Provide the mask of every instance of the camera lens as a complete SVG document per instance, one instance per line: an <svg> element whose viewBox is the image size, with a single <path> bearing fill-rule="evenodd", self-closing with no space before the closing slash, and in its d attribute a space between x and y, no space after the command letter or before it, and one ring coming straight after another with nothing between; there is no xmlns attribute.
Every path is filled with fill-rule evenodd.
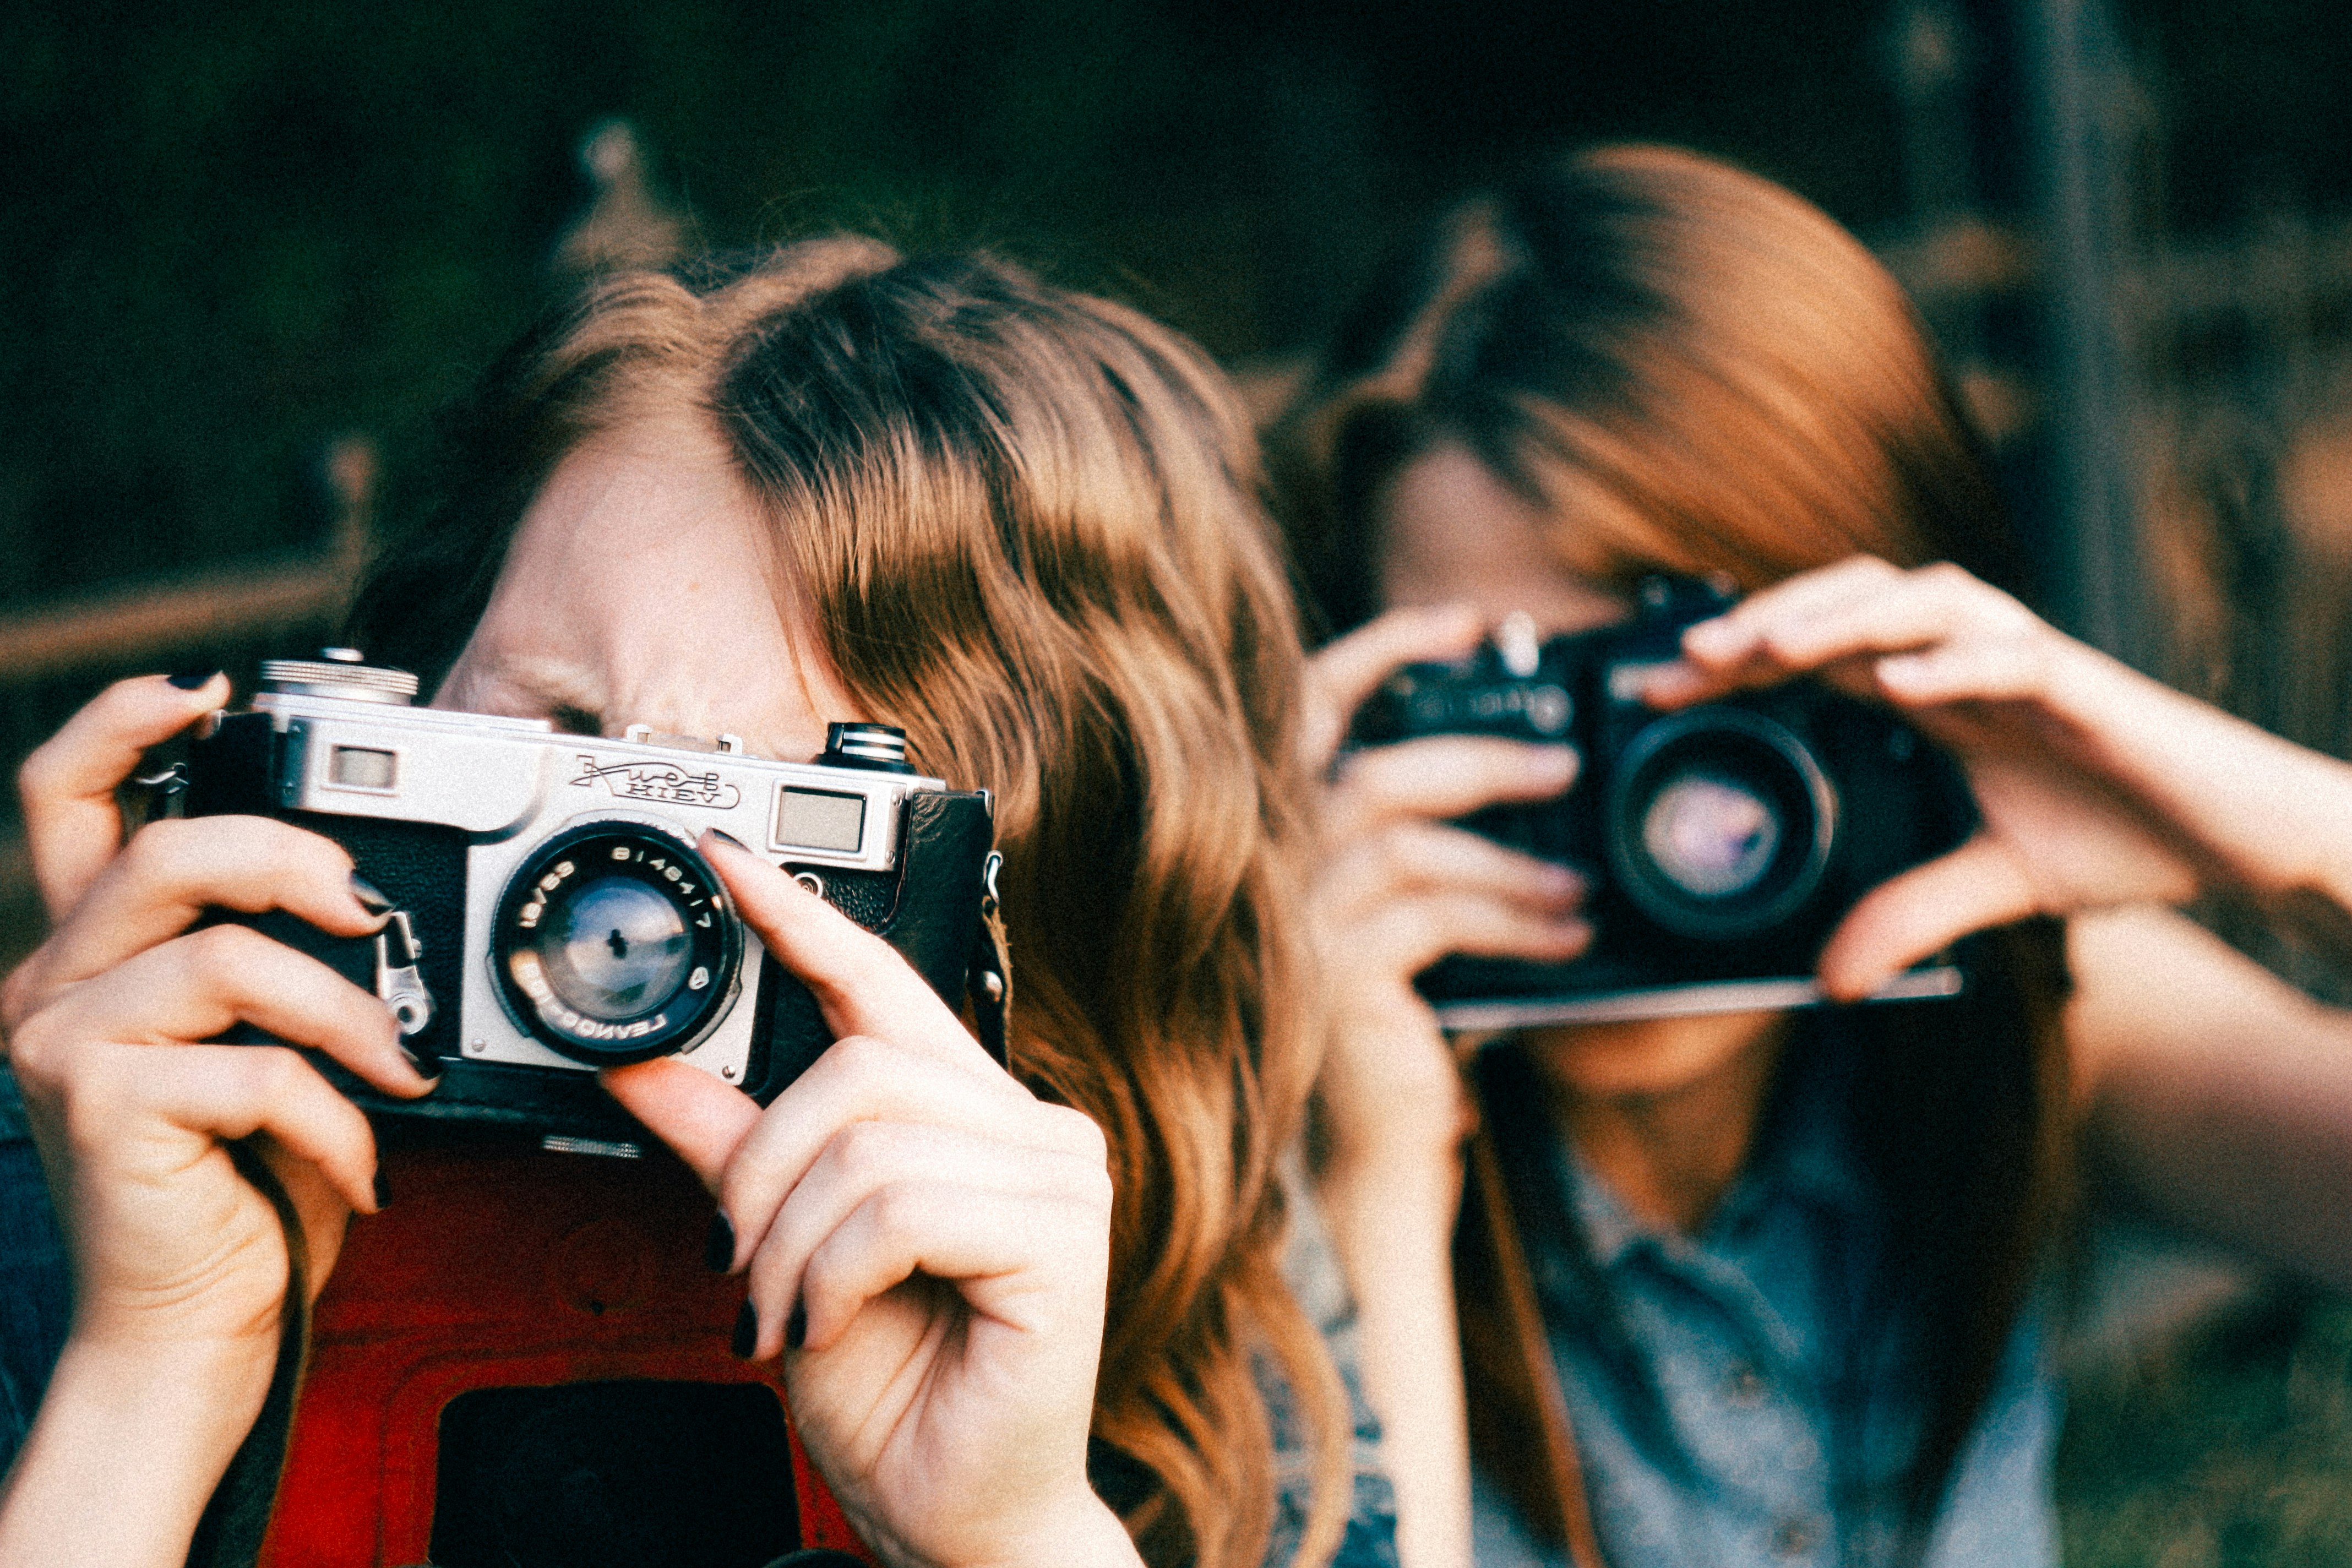
<svg viewBox="0 0 2352 1568"><path fill-rule="evenodd" d="M1781 837L1780 822L1770 801L1739 781L1699 770L1677 775L1658 789L1643 816L1641 835L1643 850L1661 873L1695 898L1721 898L1752 889L1767 872Z"/></svg>
<svg viewBox="0 0 2352 1568"><path fill-rule="evenodd" d="M533 851L515 872L501 900L493 936L492 965L509 1009L522 1028L562 1055L595 1065L618 1065L689 1048L726 1013L734 994L740 944L738 927L716 876L689 846L660 826L607 820L560 832Z"/></svg>
<svg viewBox="0 0 2352 1568"><path fill-rule="evenodd" d="M536 949L555 995L586 1016L612 1022L639 1015L649 998L656 1000L674 993L692 957L686 925L677 906L645 883L625 877L601 875L587 879L560 900L551 899Z"/></svg>
<svg viewBox="0 0 2352 1568"><path fill-rule="evenodd" d="M1788 728L1747 710L1714 706L1656 720L1638 733L1620 756L1607 810L1608 851L1621 888L1643 913L1673 933L1703 940L1733 941L1762 935L1795 912L1819 886L1836 828L1836 800L1826 775L1809 748Z"/></svg>

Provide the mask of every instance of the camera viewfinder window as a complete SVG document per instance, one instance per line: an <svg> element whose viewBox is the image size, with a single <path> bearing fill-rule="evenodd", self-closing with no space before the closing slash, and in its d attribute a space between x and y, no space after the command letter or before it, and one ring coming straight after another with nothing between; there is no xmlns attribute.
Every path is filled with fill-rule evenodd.
<svg viewBox="0 0 2352 1568"><path fill-rule="evenodd" d="M779 847L799 847L853 854L860 847L866 803L865 796L786 787L779 792L773 841Z"/></svg>
<svg viewBox="0 0 2352 1568"><path fill-rule="evenodd" d="M331 748L329 772L331 783L342 787L373 790L390 790L394 787L396 777L396 753L390 751L341 746Z"/></svg>

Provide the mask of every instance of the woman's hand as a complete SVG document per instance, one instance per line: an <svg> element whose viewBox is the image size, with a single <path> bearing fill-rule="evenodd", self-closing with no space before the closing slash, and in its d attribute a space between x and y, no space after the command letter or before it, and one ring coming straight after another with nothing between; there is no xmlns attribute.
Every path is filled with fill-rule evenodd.
<svg viewBox="0 0 2352 1568"><path fill-rule="evenodd" d="M0 985L0 1021L77 1254L77 1335L172 1340L273 1324L286 1274L274 1210L235 1173L218 1141L267 1131L290 1158L278 1161L328 1263L339 1240L346 1199L369 1207L374 1153L362 1116L290 1050L198 1045L240 1022L328 1052L389 1092L414 1096L430 1088L399 1048L396 1026L382 1002L318 962L239 926L189 930L206 909L283 910L336 935L364 936L383 923L357 895L350 856L330 840L278 821L247 816L153 822L124 843L113 797L146 747L168 739L226 695L218 678L189 689L157 677L111 686L28 759L20 779L34 869L58 923L50 937ZM230 1267L268 1254L276 1262Z"/></svg>
<svg viewBox="0 0 2352 1568"><path fill-rule="evenodd" d="M157 679L119 684L79 715L25 770L26 813L45 896L64 917L48 941L0 986L0 1021L74 1258L76 1296L73 1331L0 1517L0 1561L179 1562L201 1505L260 1405L275 1359L290 1259L276 1207L240 1174L226 1142L238 1140L268 1167L299 1216L313 1289L325 1279L351 1208L372 1209L374 1148L362 1115L290 1049L199 1045L241 1021L328 1052L389 1093L419 1094L431 1086L409 1066L383 1004L314 960L236 926L187 931L203 908L283 909L337 934L363 935L382 923L354 895L350 858L331 842L278 822L236 817L152 824L115 853L112 793L143 749L189 718L177 689ZM137 1499L120 1487L121 1455L134 1441L143 1458Z"/></svg>
<svg viewBox="0 0 2352 1568"><path fill-rule="evenodd" d="M1104 1324L1112 1194L1102 1132L1084 1113L1039 1100L990 1058L899 953L757 857L708 835L699 847L726 879L744 921L814 994L838 1042L764 1111L741 1093L671 1058L605 1073L614 1095L690 1163L718 1197L751 1285L744 1350L761 1358L782 1352L793 1418L811 1454L865 1539L894 1564L1135 1563L1132 1542L1087 1479L1086 1454Z"/></svg>
<svg viewBox="0 0 2352 1568"><path fill-rule="evenodd" d="M1321 858L1308 895L1309 925L1318 949L1335 1033L1318 1088L1334 1158L1385 1160L1408 1144L1452 1152L1467 1123L1457 1071L1430 1009L1412 986L1415 975L1451 952L1564 963L1589 946L1591 931L1579 914L1584 885L1571 869L1507 848L1452 821L1491 805L1549 800L1567 791L1577 773L1571 749L1478 736L1438 735L1339 755L1353 712L1403 665L1457 658L1475 647L1485 628L1475 611L1454 608L1394 610L1322 649L1309 664L1307 760L1314 775L1330 779L1320 805Z"/></svg>
<svg viewBox="0 0 2352 1568"><path fill-rule="evenodd" d="M2208 883L2235 885L2277 899L2313 889L2343 900L2352 885L2352 771L2177 693L2054 629L2013 599L1948 564L1904 572L1875 559L1857 558L1778 584L1685 634L1683 661L1654 674L1647 696L1674 708L1806 674L1894 707L1955 753L1968 774L1984 819L1981 830L1959 849L1890 880L1860 901L1823 951L1821 977L1833 994L1857 997L1966 932L2039 912L2060 914L2133 902L2183 902Z"/></svg>
<svg viewBox="0 0 2352 1568"><path fill-rule="evenodd" d="M1393 611L1324 648L1309 665L1307 763L1329 783L1319 806L1323 852L1308 896L1308 919L1323 971L1330 1033L1318 1083L1319 1198L1357 1304L1365 1389L1381 1420L1397 1501L1399 1556L1407 1568L1454 1568L1471 1561L1467 1421L1458 1361L1429 1351L1455 1342L1449 1246L1460 1197L1462 1141L1474 1121L1454 1052L1413 983L1420 972L1451 952L1564 963L1589 945L1580 880L1568 868L1519 854L1452 823L1489 805L1551 800L1570 787L1578 763L1570 748L1473 736L1433 736L1339 755L1353 712L1402 665L1464 656L1486 629L1475 611L1454 608Z"/></svg>
<svg viewBox="0 0 2352 1568"><path fill-rule="evenodd" d="M230 687L224 674L205 676L142 677L116 682L71 717L61 730L28 756L18 773L25 834L35 879L51 924L61 922L122 847L125 829L116 794L136 771L146 751L173 738L228 700Z"/></svg>

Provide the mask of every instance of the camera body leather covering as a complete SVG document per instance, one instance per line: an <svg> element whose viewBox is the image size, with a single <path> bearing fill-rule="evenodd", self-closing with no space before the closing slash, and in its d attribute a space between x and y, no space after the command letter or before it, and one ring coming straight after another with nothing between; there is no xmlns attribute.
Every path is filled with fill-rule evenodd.
<svg viewBox="0 0 2352 1568"><path fill-rule="evenodd" d="M354 1217L334 1272L313 1309L308 1359L256 1562L259 1568L399 1568L429 1563L457 1568L753 1568L791 1549L824 1549L873 1561L792 1426L781 1362L740 1360L729 1348L744 1297L743 1280L708 1271L701 1256L714 1205L691 1172L657 1148L638 1160L561 1158L477 1139L448 1146L388 1150L383 1168L392 1200L380 1214ZM484 1422L500 1405L517 1407L515 1420Z"/></svg>

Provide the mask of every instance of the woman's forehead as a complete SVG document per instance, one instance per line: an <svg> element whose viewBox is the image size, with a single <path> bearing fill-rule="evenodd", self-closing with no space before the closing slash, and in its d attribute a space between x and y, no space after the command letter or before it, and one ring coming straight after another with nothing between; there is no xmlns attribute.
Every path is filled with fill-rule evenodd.
<svg viewBox="0 0 2352 1568"><path fill-rule="evenodd" d="M583 446L561 462L526 511L485 613L436 700L449 705L552 717L558 707L592 719L609 732L640 721L666 732L694 735L742 734L763 754L794 758L821 749L826 721L858 718L796 595L782 594L761 540L765 515L730 465L709 447L643 438Z"/></svg>
<svg viewBox="0 0 2352 1568"><path fill-rule="evenodd" d="M1432 448L1402 469L1381 496L1379 581L1383 603L1391 606L1463 602L1477 605L1494 618L1517 611L1530 615L1542 635L1578 631L1624 617L1631 605L1613 582L1580 569L1564 548L1575 525L1509 488L1464 446L1448 444Z"/></svg>

